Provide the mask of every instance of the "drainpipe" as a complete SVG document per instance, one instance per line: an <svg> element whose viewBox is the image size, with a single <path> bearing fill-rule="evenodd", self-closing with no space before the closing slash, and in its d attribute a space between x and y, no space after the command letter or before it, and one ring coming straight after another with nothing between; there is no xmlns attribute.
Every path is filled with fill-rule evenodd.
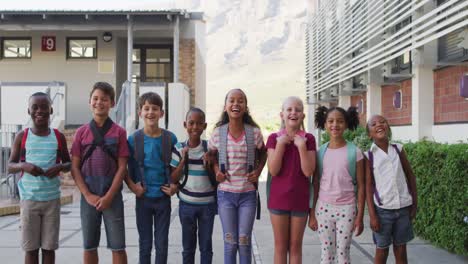
<svg viewBox="0 0 468 264"><path fill-rule="evenodd" d="M179 37L180 39L179 32L179 16L177 15L176 14L175 19L173 34L173 52L174 56L173 60L174 64L174 70L173 68L174 73L173 82L176 83L179 81Z"/></svg>
<svg viewBox="0 0 468 264"><path fill-rule="evenodd" d="M127 15L128 24L127 27L127 81L131 82L132 80L132 74L133 62L132 58L133 50L133 17L129 15Z"/></svg>

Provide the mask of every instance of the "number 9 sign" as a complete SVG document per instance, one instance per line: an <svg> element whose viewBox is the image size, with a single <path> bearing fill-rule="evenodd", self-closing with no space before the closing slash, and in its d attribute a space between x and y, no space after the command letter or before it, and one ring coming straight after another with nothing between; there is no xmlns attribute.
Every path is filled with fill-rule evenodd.
<svg viewBox="0 0 468 264"><path fill-rule="evenodd" d="M44 51L55 51L56 49L56 37L54 36L42 36L42 46L41 50Z"/></svg>

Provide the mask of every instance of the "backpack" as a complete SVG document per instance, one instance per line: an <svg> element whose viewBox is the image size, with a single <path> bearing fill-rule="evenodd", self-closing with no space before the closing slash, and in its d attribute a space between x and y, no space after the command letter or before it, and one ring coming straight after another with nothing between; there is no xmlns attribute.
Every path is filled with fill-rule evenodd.
<svg viewBox="0 0 468 264"><path fill-rule="evenodd" d="M254 127L248 124L244 124L245 136L247 147L247 172L249 173L253 171L256 164L256 153L257 151L255 143ZM218 153L218 158L220 170L224 173L226 173L228 169L227 151L228 129L228 124L225 124L219 127L219 137L220 137ZM257 192L257 211L256 220L260 219L261 205L260 198L258 190L258 183L253 183Z"/></svg>
<svg viewBox="0 0 468 264"><path fill-rule="evenodd" d="M107 118L102 127L103 128L99 128L94 120L91 120L89 124L91 131L93 135L93 140L91 146L87 151L81 160L80 168L82 168L86 160L88 160L96 149L98 146L117 163L117 156L116 151L108 147L105 143L104 137L107 132L112 128L113 122L110 118Z"/></svg>
<svg viewBox="0 0 468 264"><path fill-rule="evenodd" d="M161 154L160 156L164 164L165 175L167 182L165 183L171 183L170 171L170 163L172 155L172 137L170 132L164 129L161 129L162 132L161 137ZM134 134L134 156L137 163L139 173L142 186L145 186L144 167L144 134L143 129L138 129Z"/></svg>
<svg viewBox="0 0 468 264"><path fill-rule="evenodd" d="M379 206L382 206L383 204L379 195L378 191L376 187L374 175L374 160L373 153L370 149L368 152L368 157L370 165L371 175L372 184L373 188L373 193L376 199ZM404 167L402 166L405 176L408 188L410 195L412 192L409 183L408 174ZM391 144L397 153L401 164L401 152L398 148L396 144Z"/></svg>
<svg viewBox="0 0 468 264"><path fill-rule="evenodd" d="M56 164L61 163L61 159L63 151L64 151L64 147L62 143L59 130L54 128L53 131L58 144L56 156ZM30 128L25 128L23 134L21 142L20 153L20 162L26 162L26 143L28 135L29 129ZM20 175L20 179L23 176L24 172L22 171Z"/></svg>
<svg viewBox="0 0 468 264"><path fill-rule="evenodd" d="M347 141L346 145L347 151L348 170L350 175L352 179L352 182L354 186L354 191L357 198L357 191L356 168L356 146L354 143ZM327 149L329 144L329 141L321 146L318 152L317 160L318 172L317 179L319 183L323 172L323 160ZM309 203L309 207L312 208L314 204L313 205L314 190L312 180L309 186L310 194Z"/></svg>
<svg viewBox="0 0 468 264"><path fill-rule="evenodd" d="M218 183L217 182L214 173L208 170L206 170L211 184L214 188L214 190L209 192L192 192L185 189L184 188L187 182L188 178L189 167L189 163L188 150L185 155L184 176L184 178L179 186L179 191L185 194L186 195L194 197L201 197L216 196ZM208 153L208 144L206 140L202 140L203 151ZM184 148L188 145L185 141L181 143L182 148Z"/></svg>

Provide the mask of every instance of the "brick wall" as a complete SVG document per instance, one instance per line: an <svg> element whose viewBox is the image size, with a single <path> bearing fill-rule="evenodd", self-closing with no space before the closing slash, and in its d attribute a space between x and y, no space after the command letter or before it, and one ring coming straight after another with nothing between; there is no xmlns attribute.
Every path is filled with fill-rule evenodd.
<svg viewBox="0 0 468 264"><path fill-rule="evenodd" d="M411 116L412 114L411 102L412 98L412 80L406 80L401 82L401 87L397 85L388 85L382 86L381 103L383 116L389 121L390 125L407 125L411 124L412 118ZM393 105L393 99L394 93L401 89L402 93L402 105L401 109L396 109Z"/></svg>
<svg viewBox="0 0 468 264"><path fill-rule="evenodd" d="M353 106L357 107L358 104L361 99L363 100L362 112L359 114L360 124L360 125L364 127L366 125L367 121L366 108L367 102L366 97L366 93L362 93L364 94L353 96L351 96L351 106Z"/></svg>
<svg viewBox="0 0 468 264"><path fill-rule="evenodd" d="M193 105L195 104L195 91L196 93L195 84L195 39L180 39L179 44L179 80L190 88L190 104Z"/></svg>
<svg viewBox="0 0 468 264"><path fill-rule="evenodd" d="M453 67L449 67L434 71L434 123L468 122L468 101L459 95L460 79L465 73L468 73L468 66L455 66Z"/></svg>

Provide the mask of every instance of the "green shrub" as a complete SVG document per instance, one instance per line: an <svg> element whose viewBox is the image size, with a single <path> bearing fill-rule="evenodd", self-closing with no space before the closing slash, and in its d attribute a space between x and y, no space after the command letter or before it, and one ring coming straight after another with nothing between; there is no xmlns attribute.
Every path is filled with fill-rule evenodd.
<svg viewBox="0 0 468 264"><path fill-rule="evenodd" d="M442 144L426 141L421 141L416 143L409 143L404 146L417 179L418 201L418 211L414 227L417 234L421 237L430 241L434 244L458 254L468 255L468 224L464 222L464 217L468 215L468 165L468 144L456 144L452 145Z"/></svg>

